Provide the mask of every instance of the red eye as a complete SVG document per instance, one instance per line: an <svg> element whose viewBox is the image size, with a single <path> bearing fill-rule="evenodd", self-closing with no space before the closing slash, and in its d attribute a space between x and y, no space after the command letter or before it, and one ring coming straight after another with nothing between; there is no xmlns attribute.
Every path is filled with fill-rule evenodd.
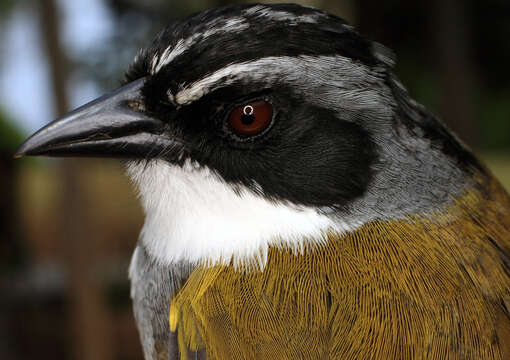
<svg viewBox="0 0 510 360"><path fill-rule="evenodd" d="M255 101L257 102L248 103L233 109L229 115L229 123L234 132L240 135L251 136L259 134L269 126L272 119L273 110L271 104L265 101Z"/></svg>

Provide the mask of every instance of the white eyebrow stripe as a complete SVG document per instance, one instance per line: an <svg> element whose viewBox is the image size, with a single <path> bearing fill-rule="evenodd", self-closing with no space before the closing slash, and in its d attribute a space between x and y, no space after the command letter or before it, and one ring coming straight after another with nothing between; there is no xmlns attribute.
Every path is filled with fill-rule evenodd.
<svg viewBox="0 0 510 360"><path fill-rule="evenodd" d="M175 101L180 105L188 104L199 99L207 93L214 90L219 87L227 86L233 83L238 79L239 75L251 72L259 68L264 62L276 61L277 57L268 57L253 61L233 64L223 68L200 80L193 83L179 91L174 97Z"/></svg>
<svg viewBox="0 0 510 360"><path fill-rule="evenodd" d="M267 83L271 83L284 80L289 82L293 81L297 82L308 75L306 73L313 72L320 76L331 69L332 64L339 66L343 64L351 63L351 61L343 57L337 55L329 56L320 56L302 55L297 57L285 56L274 56L262 58L252 61L232 64L216 71L213 73L180 89L174 97L176 103L182 105L189 104L199 99L206 94L219 88L233 84L243 78L250 80L261 80Z"/></svg>
<svg viewBox="0 0 510 360"><path fill-rule="evenodd" d="M387 96L384 85L385 78L381 69L373 68L339 55L324 55L320 56L306 55L294 56L276 56L261 58L256 60L232 64L213 72L201 79L187 85L183 84L172 99L176 105L187 105L198 100L205 95L215 90L235 83L249 87L255 84L260 89L273 87L278 84L288 84L290 89L297 94L301 94L326 108L337 108L345 114L349 112L355 113L360 109L365 110L369 108L378 108L380 103L385 103L383 98Z"/></svg>
<svg viewBox="0 0 510 360"><path fill-rule="evenodd" d="M164 67L186 51L197 41L201 39L205 39L211 36L224 32L242 31L248 28L249 24L244 17L234 17L225 21L225 23L220 26L214 23L208 24L209 29L200 33L196 33L185 39L179 39L175 45L176 46L169 46L159 55L154 56L151 62L151 74L154 74L158 72Z"/></svg>

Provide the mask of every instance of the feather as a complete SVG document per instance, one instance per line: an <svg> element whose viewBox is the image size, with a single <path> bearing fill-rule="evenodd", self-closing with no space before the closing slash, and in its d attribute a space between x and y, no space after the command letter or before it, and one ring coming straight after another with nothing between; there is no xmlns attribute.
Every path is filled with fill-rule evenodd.
<svg viewBox="0 0 510 360"><path fill-rule="evenodd" d="M261 272L224 265L196 267L183 287L172 300L170 308L172 330L178 330L180 351L204 349L209 359L385 359L414 358L443 359L447 358L504 359L509 355L510 318L508 308L510 301L510 276L507 250L510 245L510 199L496 180L480 175L475 186L455 200L454 204L435 214L410 216L407 220L371 222L348 234L340 235L330 232L328 244L306 248L302 255L297 255L289 249L270 248L267 265Z"/></svg>

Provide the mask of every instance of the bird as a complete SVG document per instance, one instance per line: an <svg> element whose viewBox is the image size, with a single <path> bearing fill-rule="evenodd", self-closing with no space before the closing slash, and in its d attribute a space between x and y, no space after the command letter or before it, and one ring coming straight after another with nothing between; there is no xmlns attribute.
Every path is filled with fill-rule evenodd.
<svg viewBox="0 0 510 360"><path fill-rule="evenodd" d="M343 19L316 8L287 4L229 5L200 12L167 27L135 57L120 88L57 119L27 139L15 155L111 157L123 159L145 212L145 220L129 269L134 313L146 359L510 359L510 197L489 170L440 120L411 97L394 72L396 57L389 48L365 38Z"/></svg>

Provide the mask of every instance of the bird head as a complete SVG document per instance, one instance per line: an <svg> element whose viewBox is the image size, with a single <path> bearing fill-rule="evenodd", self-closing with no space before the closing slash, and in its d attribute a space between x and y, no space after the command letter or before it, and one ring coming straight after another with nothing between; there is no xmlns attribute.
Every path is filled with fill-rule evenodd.
<svg viewBox="0 0 510 360"><path fill-rule="evenodd" d="M139 53L127 73L121 88L75 110L38 131L21 146L18 155L119 157L128 159L128 172L138 187L146 215L141 241L152 255L162 263L172 263L180 260L226 262L257 258L262 266L269 246L286 246L295 250L327 241L328 234L349 232L370 221L402 218L414 214L435 211L464 189L477 162L438 121L410 98L393 73L393 57L391 51L362 37L341 19L317 9L292 5L244 5L229 6L198 13L165 29L150 45Z"/></svg>

